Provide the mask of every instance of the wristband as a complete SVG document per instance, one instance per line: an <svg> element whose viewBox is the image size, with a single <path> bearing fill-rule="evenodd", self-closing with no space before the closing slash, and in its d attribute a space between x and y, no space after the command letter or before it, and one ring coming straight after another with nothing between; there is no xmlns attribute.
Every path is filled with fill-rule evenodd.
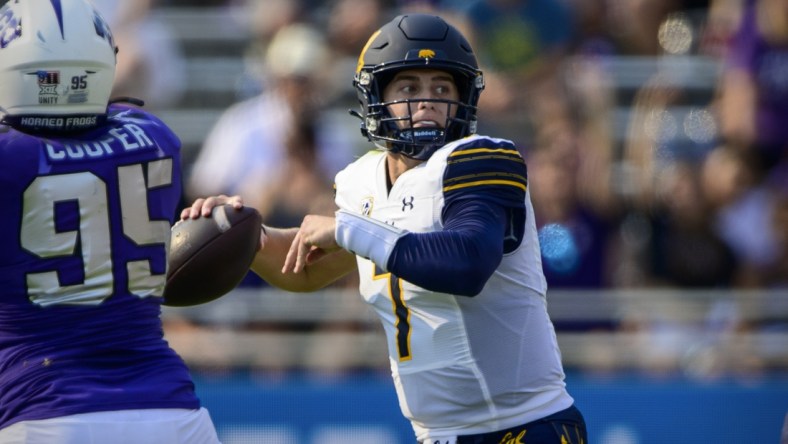
<svg viewBox="0 0 788 444"><path fill-rule="evenodd" d="M409 232L368 217L352 213L345 210L338 210L336 214L336 227L335 236L338 245L347 250L359 256L369 259L385 271L388 271L387 266L388 260L398 240Z"/></svg>

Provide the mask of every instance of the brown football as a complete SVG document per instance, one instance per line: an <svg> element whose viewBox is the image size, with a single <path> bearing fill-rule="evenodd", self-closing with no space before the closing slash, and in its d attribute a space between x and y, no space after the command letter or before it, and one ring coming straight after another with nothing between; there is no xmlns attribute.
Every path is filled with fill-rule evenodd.
<svg viewBox="0 0 788 444"><path fill-rule="evenodd" d="M214 208L211 217L194 219L181 220L172 227L167 277L163 304L169 306L191 306L205 303L216 299L226 294L236 287L246 275L258 249L260 240L262 218L258 211L249 207L235 209L230 205L221 205Z"/></svg>

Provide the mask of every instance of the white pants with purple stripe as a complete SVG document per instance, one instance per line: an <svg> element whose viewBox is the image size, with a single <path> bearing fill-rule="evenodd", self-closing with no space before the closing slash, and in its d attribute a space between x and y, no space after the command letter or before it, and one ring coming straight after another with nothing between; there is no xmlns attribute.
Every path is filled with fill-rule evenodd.
<svg viewBox="0 0 788 444"><path fill-rule="evenodd" d="M178 409L152 409L97 412L60 417L42 420L22 421L0 430L0 444L184 444L220 444L214 426L207 410L202 408L198 410Z"/></svg>

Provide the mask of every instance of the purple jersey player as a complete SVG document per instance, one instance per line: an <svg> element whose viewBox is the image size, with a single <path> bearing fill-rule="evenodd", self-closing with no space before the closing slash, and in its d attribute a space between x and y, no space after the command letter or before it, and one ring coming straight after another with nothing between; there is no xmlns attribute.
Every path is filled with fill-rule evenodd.
<svg viewBox="0 0 788 444"><path fill-rule="evenodd" d="M0 442L37 444L121 442L134 443L219 443L208 412L200 406L188 368L163 338L160 308L166 273L166 258L171 225L181 196L180 141L159 119L133 106L108 103L114 75L116 50L109 28L86 0L17 0L0 7L0 118L0 204L4 209L0 245Z"/></svg>

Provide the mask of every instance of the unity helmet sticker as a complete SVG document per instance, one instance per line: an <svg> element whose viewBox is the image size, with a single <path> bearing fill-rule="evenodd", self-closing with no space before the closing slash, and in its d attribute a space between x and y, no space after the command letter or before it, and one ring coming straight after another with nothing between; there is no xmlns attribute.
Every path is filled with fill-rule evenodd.
<svg viewBox="0 0 788 444"><path fill-rule="evenodd" d="M60 85L60 71L44 71L42 70L27 74L37 76L38 80L38 84L40 89L39 94L39 104L58 104L58 96L62 94L57 90Z"/></svg>

